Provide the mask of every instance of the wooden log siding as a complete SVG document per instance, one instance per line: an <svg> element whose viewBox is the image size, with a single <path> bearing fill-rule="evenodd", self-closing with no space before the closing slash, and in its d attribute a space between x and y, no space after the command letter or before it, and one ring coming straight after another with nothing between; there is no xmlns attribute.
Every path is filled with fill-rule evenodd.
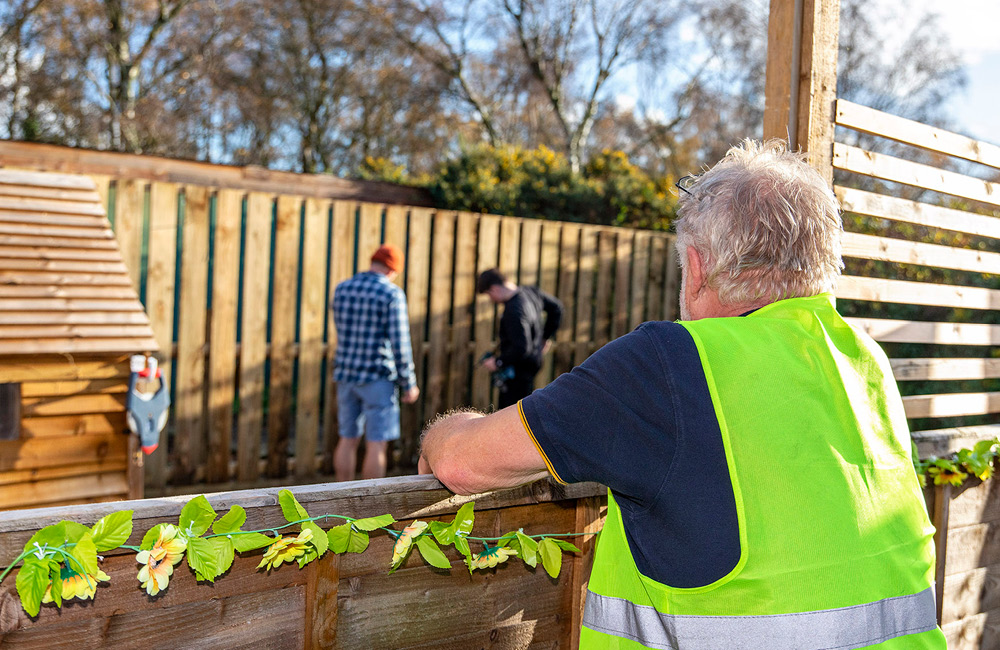
<svg viewBox="0 0 1000 650"><path fill-rule="evenodd" d="M107 552L101 566L111 579L87 607L43 608L37 619L29 619L19 606L13 573L0 587L0 644L21 648L49 648L55 643L76 648L147 647L391 648L543 647L568 649L581 622L581 595L586 587L592 559L593 540L573 539L585 552L579 556L564 556L560 578L551 580L541 566L531 569L516 559L494 570L469 574L459 554L449 546L444 551L453 566L447 572L430 568L414 552L400 570L387 576L394 540L387 534L375 533L364 554L329 555L301 570L291 564L269 573L256 570L261 551L237 557L231 569L213 584L197 583L187 567L177 567L166 591L154 599L147 597L137 582L134 552ZM521 527L528 534L594 531L601 527L602 487L592 484L561 486L544 481L512 490L476 496L476 536L495 536ZM291 488L310 514L339 514L358 518L389 513L401 521L450 519L468 498L452 496L432 477L411 477ZM30 536L42 526L64 519L90 524L111 511L134 510L134 530L129 543L138 545L144 532L160 522L175 522L188 496L150 500L30 511L0 513L0 566L12 562ZM207 495L220 515L233 505L241 505L247 512L246 530L260 529L285 523L277 503L278 488Z"/></svg>
<svg viewBox="0 0 1000 650"><path fill-rule="evenodd" d="M315 481L332 472L332 453L337 437L335 385L330 379L337 342L329 301L335 285L368 265L370 253L384 240L404 249L408 265L396 281L407 290L416 371L422 394L417 404L402 408L403 437L395 452L400 467L414 467L422 423L438 412L467 404L489 409L497 398L488 376L474 361L496 346L497 309L483 296L475 296L476 273L498 265L516 281L536 285L566 301L565 321L538 381L540 386L579 363L601 345L645 320L672 318L676 313L677 267L669 234L409 207L136 180L111 179L112 195L133 197L116 204L116 233L127 233L134 250L148 248L148 259L130 253L129 277L146 280L140 288L163 354L161 364L175 385L170 427L171 441L147 459L147 494L175 493L202 481L244 488L293 473L298 481ZM103 261L104 250L88 251L84 273ZM130 325L129 315L122 312L119 329Z"/></svg>

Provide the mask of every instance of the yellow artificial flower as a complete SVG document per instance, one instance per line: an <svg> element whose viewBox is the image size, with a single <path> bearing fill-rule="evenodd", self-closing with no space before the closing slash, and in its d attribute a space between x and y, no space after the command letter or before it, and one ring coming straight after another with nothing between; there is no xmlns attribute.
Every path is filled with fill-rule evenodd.
<svg viewBox="0 0 1000 650"><path fill-rule="evenodd" d="M296 558L305 554L307 550L307 545L312 541L313 533L309 528L303 530L295 537L280 537L267 548L258 569L263 567L269 570L277 567L284 562L290 563Z"/></svg>
<svg viewBox="0 0 1000 650"><path fill-rule="evenodd" d="M159 536L151 549L140 551L136 557L136 561L143 566L138 573L137 578L150 596L155 596L161 591L167 588L174 566L180 562L186 549L186 540L181 536L179 528L169 524L165 524L161 528Z"/></svg>
<svg viewBox="0 0 1000 650"><path fill-rule="evenodd" d="M470 571L474 569L482 569L496 567L499 563L503 563L511 556L515 556L518 554L516 550L508 547L494 547L473 556L469 562Z"/></svg>
<svg viewBox="0 0 1000 650"><path fill-rule="evenodd" d="M400 563L409 550L415 538L417 537L427 529L428 523L424 521L416 521L409 526L405 527L397 538L393 549L393 553L390 566L395 567Z"/></svg>
<svg viewBox="0 0 1000 650"><path fill-rule="evenodd" d="M62 585L61 592L62 601L77 598L81 600L92 599L95 595L98 582L107 582L111 579L100 568L96 574L81 574L69 567L63 566L61 570ZM52 583L50 582L42 599L42 603L53 602L52 592Z"/></svg>

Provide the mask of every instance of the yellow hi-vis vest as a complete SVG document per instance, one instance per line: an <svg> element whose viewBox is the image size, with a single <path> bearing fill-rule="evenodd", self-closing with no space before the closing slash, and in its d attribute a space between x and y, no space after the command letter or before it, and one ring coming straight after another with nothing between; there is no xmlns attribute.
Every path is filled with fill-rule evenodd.
<svg viewBox="0 0 1000 650"><path fill-rule="evenodd" d="M935 618L933 533L910 457L910 441L903 406L886 357L871 339L853 330L836 312L832 295L782 300L741 318L716 318L683 323L698 348L723 440L737 509L741 555L731 573L710 584L693 588L674 588L639 574L628 544L619 509L610 493L607 519L599 540L585 606L580 648L667 648L679 650L845 650L875 646L881 650L947 648Z"/></svg>

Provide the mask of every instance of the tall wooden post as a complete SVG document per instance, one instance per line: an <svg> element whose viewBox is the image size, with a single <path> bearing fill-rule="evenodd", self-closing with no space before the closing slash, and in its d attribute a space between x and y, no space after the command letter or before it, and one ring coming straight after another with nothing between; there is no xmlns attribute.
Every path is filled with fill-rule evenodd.
<svg viewBox="0 0 1000 650"><path fill-rule="evenodd" d="M771 0L768 33L768 54L766 74L764 129L764 139L776 138L788 141L791 149L808 152L810 163L832 184L832 150L834 135L839 14L839 0Z"/></svg>

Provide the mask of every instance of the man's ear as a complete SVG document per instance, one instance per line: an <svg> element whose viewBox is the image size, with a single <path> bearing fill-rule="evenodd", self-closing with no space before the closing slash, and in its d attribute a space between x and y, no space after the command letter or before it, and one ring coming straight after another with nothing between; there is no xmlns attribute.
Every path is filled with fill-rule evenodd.
<svg viewBox="0 0 1000 650"><path fill-rule="evenodd" d="M685 290L691 298L696 298L700 292L704 288L705 280L705 276L702 258L696 249L692 246L688 246L686 251L687 259L687 266L685 276Z"/></svg>

